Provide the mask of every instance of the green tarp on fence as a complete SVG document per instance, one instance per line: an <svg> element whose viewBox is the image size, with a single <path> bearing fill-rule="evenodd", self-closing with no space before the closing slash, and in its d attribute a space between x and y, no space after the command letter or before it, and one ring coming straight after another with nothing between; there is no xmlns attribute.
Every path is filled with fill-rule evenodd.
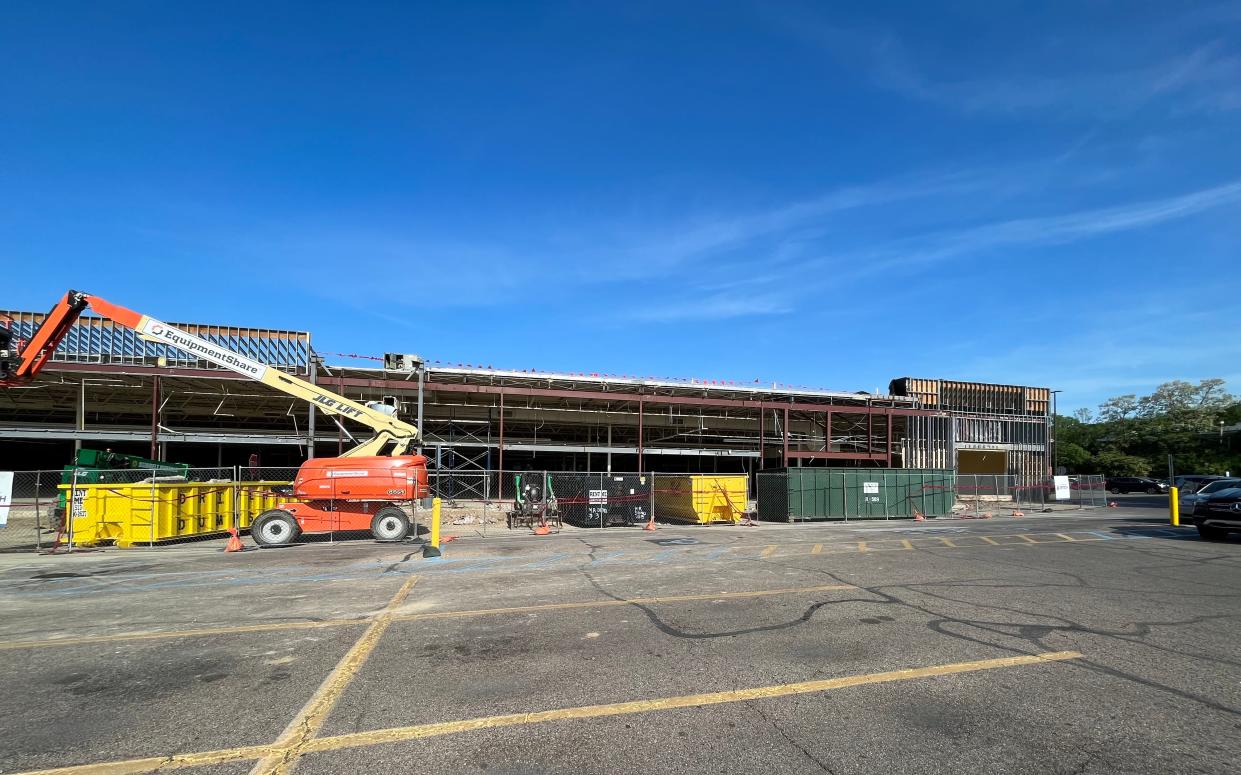
<svg viewBox="0 0 1241 775"><path fill-rule="evenodd" d="M881 519L891 517L913 517L915 509L926 516L950 515L955 499L955 474L950 470L903 469L814 468L806 467L760 472L757 476L758 518L765 521L786 522L815 519Z"/></svg>

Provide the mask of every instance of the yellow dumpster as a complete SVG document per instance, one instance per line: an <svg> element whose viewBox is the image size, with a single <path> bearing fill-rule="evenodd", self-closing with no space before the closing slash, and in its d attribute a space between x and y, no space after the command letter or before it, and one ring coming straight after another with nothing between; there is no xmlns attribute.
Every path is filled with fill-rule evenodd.
<svg viewBox="0 0 1241 775"><path fill-rule="evenodd" d="M187 483L147 482L128 484L96 484L60 485L66 503L65 530L72 530L72 543L84 545L111 543L124 547L137 543L154 543L168 540L219 535L235 525L244 530L262 512L290 499L274 492L273 488L288 482L195 482Z"/></svg>
<svg viewBox="0 0 1241 775"><path fill-rule="evenodd" d="M737 523L742 519L747 506L748 490L748 477L744 475L685 475L681 476L657 476L655 484L655 515L657 519L664 519L702 524L721 522Z"/></svg>

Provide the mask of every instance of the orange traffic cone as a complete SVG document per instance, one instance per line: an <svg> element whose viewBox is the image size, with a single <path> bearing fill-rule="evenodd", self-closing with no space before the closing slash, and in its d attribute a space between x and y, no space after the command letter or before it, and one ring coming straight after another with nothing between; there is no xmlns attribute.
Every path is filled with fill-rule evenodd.
<svg viewBox="0 0 1241 775"><path fill-rule="evenodd" d="M1017 510L1013 510L1011 514L1012 517L1016 518L1025 517L1024 512Z"/></svg>
<svg viewBox="0 0 1241 775"><path fill-rule="evenodd" d="M644 525L643 530L646 531L653 531L657 530L654 520L653 513L648 522Z"/></svg>
<svg viewBox="0 0 1241 775"><path fill-rule="evenodd" d="M245 548L239 537L238 532L236 528L230 528L228 532L230 533L230 537L227 543L224 551L227 553L236 552L241 552L245 550Z"/></svg>
<svg viewBox="0 0 1241 775"><path fill-rule="evenodd" d="M551 534L550 528L547 523L545 515L541 515L540 523L533 528L533 535L543 536Z"/></svg>
<svg viewBox="0 0 1241 775"><path fill-rule="evenodd" d="M1112 501L1108 503L1108 507L1111 508L1118 508L1118 503L1114 501Z"/></svg>
<svg viewBox="0 0 1241 775"><path fill-rule="evenodd" d="M925 521L925 518L922 512L915 507L913 510L914 518L915 521Z"/></svg>

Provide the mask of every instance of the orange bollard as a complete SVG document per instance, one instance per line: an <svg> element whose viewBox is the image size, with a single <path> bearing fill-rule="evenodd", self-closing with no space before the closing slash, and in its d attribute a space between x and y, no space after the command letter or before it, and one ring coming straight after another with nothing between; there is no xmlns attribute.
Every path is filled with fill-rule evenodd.
<svg viewBox="0 0 1241 775"><path fill-rule="evenodd" d="M239 537L238 532L236 528L229 528L230 537L227 543L224 551L227 553L237 552L241 552L245 550L245 548Z"/></svg>

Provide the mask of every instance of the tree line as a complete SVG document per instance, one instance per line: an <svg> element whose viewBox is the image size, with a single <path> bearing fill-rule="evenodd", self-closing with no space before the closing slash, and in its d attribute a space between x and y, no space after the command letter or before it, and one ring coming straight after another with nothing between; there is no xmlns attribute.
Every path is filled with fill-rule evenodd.
<svg viewBox="0 0 1241 775"><path fill-rule="evenodd" d="M1205 379L1195 384L1180 380L1164 383L1148 396L1131 394L1114 397L1102 403L1097 410L1079 409L1070 416L1057 415L1055 419L1056 463L1071 473L1100 473L1110 476L1166 476L1168 456L1173 454L1176 473L1221 474L1227 471L1241 476L1241 434L1236 433L1235 426L1241 422L1241 400L1229 393L1223 379Z"/></svg>

